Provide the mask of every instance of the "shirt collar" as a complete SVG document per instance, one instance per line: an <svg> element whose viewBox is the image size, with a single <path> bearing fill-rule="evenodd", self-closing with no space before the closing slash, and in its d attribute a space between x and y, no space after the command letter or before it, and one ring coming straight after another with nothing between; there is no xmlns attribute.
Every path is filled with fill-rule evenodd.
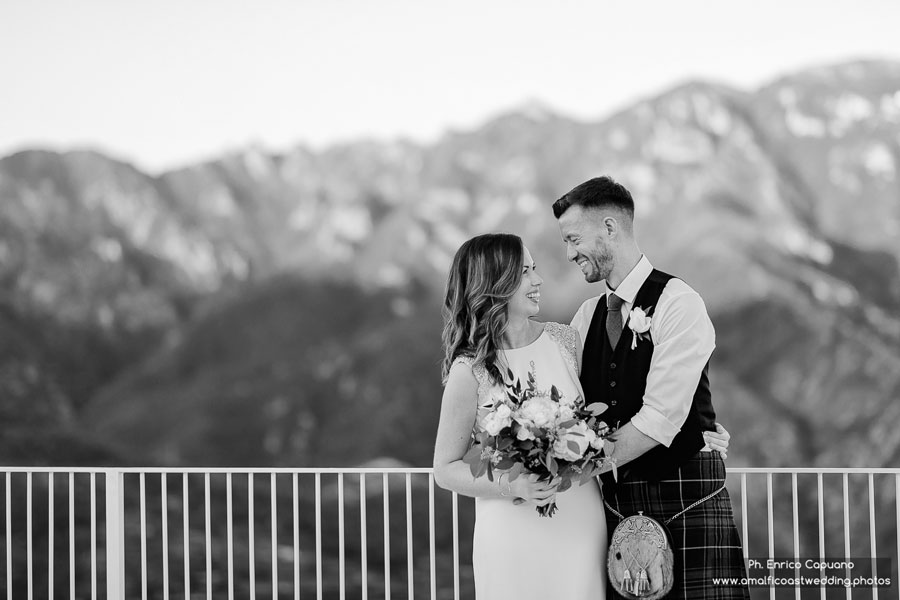
<svg viewBox="0 0 900 600"><path fill-rule="evenodd" d="M624 279L616 290L611 290L607 285L607 295L614 292L618 296L624 300L629 305L633 303L638 292L646 280L653 271L653 267L646 256L642 255L640 260Z"/></svg>

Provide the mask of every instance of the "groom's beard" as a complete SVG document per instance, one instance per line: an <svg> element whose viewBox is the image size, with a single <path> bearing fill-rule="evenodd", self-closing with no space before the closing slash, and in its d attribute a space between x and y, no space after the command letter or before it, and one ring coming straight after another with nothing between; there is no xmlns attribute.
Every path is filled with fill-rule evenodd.
<svg viewBox="0 0 900 600"><path fill-rule="evenodd" d="M613 270L614 262L613 253L605 248L599 248L596 255L587 256L589 268L588 272L584 274L586 282L591 283L595 283L607 279Z"/></svg>

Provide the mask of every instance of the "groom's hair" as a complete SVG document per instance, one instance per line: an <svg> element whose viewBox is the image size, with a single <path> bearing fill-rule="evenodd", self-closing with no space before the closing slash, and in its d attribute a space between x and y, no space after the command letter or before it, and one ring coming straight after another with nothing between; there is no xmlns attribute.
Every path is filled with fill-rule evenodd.
<svg viewBox="0 0 900 600"><path fill-rule="evenodd" d="M573 205L585 208L601 208L613 206L623 211L633 220L634 214L634 203L630 192L622 185L618 183L608 176L601 176L589 180L575 187L556 201L552 206L554 215L557 220Z"/></svg>

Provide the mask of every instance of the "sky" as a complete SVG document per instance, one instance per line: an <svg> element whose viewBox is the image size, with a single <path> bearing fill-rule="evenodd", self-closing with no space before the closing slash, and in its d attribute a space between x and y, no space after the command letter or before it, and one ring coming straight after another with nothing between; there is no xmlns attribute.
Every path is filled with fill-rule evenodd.
<svg viewBox="0 0 900 600"><path fill-rule="evenodd" d="M752 90L782 75L811 66L864 58L900 59L900 3L895 0L666 0L662 1L410 0L1 0L0 19L0 157L25 148L94 148L155 173L250 145L280 151L302 143L316 148L360 138L408 138L427 144L449 129L473 128L494 114L536 102L571 117L593 121L689 79L703 79Z"/></svg>

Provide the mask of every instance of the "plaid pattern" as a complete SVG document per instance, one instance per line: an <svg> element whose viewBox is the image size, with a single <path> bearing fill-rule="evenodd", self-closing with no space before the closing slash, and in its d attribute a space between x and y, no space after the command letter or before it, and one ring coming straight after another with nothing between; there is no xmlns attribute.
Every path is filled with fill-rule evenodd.
<svg viewBox="0 0 900 600"><path fill-rule="evenodd" d="M659 521L667 529L673 544L675 576L673 588L666 599L749 599L749 589L745 586L713 585L713 577L746 577L742 545L734 522L731 504L727 489L665 525L665 521L698 500L724 485L725 471L724 462L717 452L699 452L679 469L677 478L653 482L628 480L627 473L615 486L604 485L604 497L610 506L626 517L636 514L639 510ZM621 520L607 509L608 532L610 536ZM623 598L608 585L607 600Z"/></svg>

